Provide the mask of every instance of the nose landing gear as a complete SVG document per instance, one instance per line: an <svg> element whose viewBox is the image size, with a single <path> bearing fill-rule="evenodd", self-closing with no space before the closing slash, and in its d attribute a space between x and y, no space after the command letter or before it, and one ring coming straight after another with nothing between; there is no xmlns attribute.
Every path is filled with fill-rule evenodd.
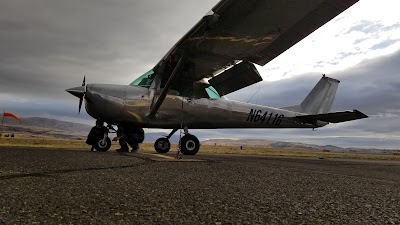
<svg viewBox="0 0 400 225"><path fill-rule="evenodd" d="M101 139L96 142L94 147L95 147L96 150L100 152L105 152L109 150L111 146L111 141L109 137L108 138L107 134L104 134L104 138Z"/></svg>

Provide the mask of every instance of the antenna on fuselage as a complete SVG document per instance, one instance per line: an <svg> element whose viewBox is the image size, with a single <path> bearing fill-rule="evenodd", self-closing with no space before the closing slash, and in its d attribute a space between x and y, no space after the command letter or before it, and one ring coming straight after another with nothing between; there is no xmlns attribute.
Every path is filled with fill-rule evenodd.
<svg viewBox="0 0 400 225"><path fill-rule="evenodd" d="M248 104L256 94L260 91L261 87L258 88L258 89L253 95L247 102Z"/></svg>

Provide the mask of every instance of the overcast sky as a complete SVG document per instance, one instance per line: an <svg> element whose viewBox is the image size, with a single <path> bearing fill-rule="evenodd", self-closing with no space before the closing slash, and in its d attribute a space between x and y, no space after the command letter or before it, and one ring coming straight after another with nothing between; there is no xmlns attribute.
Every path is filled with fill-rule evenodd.
<svg viewBox="0 0 400 225"><path fill-rule="evenodd" d="M153 67L166 53L192 26L216 4L218 0L176 0L170 1L148 0L0 0L0 108L15 112L23 116L42 116L86 123L94 123L86 113L77 116L78 100L63 90L80 85L85 74L88 83L105 83L128 84L137 77ZM396 0L361 0L361 1L264 67L258 67L265 81L227 96L235 100L248 101L254 95L250 102L272 106L285 106L299 103L319 80L322 72L342 81L332 110L336 111L340 110L357 109L370 115L370 119L328 126L317 131L305 130L212 130L191 132L203 139L211 137L232 138L263 138L288 141L299 141L318 144L330 144L347 147L366 147L397 148L400 144L399 120L400 114L400 82L398 74L400 69L400 2Z"/></svg>

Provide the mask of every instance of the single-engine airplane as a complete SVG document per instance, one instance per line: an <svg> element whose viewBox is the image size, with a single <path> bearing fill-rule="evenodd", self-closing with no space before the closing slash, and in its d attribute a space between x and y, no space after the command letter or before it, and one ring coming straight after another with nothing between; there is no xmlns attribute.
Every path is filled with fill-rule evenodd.
<svg viewBox="0 0 400 225"><path fill-rule="evenodd" d="M121 124L146 128L154 128L173 129L168 136L159 138L154 145L156 152L165 153L170 150L170 137L179 129L184 129L184 135L180 141L180 149L183 154L190 155L196 154L200 148L199 140L193 135L189 133L189 129L246 128L319 128L331 123L337 123L365 118L366 115L357 110L340 112L330 112L339 82L338 80L323 76L314 88L301 104L278 109L270 107L227 100L225 95L263 80L254 64L263 66L348 8L359 0L294 0L290 1L274 0L222 0L192 28L160 61L153 69L138 78L129 85L93 84L85 84L85 78L81 86L65 90L80 99L79 113L84 99L87 113L94 118L106 121L109 126ZM107 151L112 143L106 134L95 147L100 151Z"/></svg>

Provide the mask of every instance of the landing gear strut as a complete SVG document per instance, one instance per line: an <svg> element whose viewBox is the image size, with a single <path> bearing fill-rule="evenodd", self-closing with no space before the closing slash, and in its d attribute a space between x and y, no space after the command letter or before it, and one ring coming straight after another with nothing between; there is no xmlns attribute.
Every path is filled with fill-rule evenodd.
<svg viewBox="0 0 400 225"><path fill-rule="evenodd" d="M185 127L184 130L184 135L180 140L179 147L180 145L180 152L185 155L193 155L197 154L200 148L200 143L197 137L193 135L189 134L187 127ZM174 129L167 137L160 138L156 141L154 145L155 149L158 153L166 153L170 151L171 145L169 140L172 136L178 129Z"/></svg>

